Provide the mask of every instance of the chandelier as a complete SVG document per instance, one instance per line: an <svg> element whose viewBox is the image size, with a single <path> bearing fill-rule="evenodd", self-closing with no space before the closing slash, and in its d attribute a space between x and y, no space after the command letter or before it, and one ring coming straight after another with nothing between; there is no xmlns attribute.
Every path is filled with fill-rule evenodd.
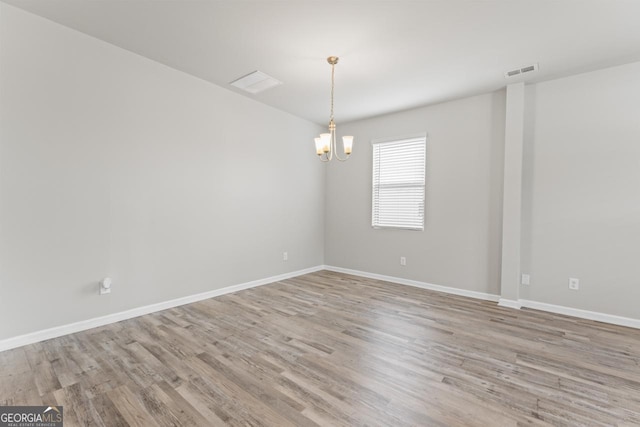
<svg viewBox="0 0 640 427"><path fill-rule="evenodd" d="M338 62L339 58L335 56L331 56L327 58L327 62L331 65L331 87L330 110L329 133L323 133L314 139L316 148L316 153L319 157L321 161L326 162L331 161L335 152L335 157L340 161L346 161L351 153L353 144L353 136L342 136L343 148L346 157L341 159L336 150L336 126L334 120L334 76L335 66Z"/></svg>

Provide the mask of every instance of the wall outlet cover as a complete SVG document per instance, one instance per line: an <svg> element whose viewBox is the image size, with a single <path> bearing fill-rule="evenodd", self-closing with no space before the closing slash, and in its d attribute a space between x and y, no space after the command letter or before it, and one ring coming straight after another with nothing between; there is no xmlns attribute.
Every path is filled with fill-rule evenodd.
<svg viewBox="0 0 640 427"><path fill-rule="evenodd" d="M579 279L577 278L569 278L569 289L572 290L579 290L580 285L579 283Z"/></svg>

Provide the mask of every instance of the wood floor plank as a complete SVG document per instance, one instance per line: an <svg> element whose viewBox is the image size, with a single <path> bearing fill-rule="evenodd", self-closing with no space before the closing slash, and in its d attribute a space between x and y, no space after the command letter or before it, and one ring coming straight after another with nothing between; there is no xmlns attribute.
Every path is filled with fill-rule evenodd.
<svg viewBox="0 0 640 427"><path fill-rule="evenodd" d="M107 427L124 427L128 425L127 421L125 419L120 413L106 393L95 396L91 399L91 403L96 411L98 418L102 423L101 425Z"/></svg>
<svg viewBox="0 0 640 427"><path fill-rule="evenodd" d="M343 274L321 271L0 353L0 405L63 405L68 426L378 426L578 426L640 426L640 330L530 310L510 310L492 303Z"/></svg>
<svg viewBox="0 0 640 427"><path fill-rule="evenodd" d="M146 410L141 400L128 387L123 385L106 393L112 402L118 413L125 419L127 424L131 426L138 426L142 427L146 426L153 427L160 427L154 416ZM108 422L108 417L102 419Z"/></svg>

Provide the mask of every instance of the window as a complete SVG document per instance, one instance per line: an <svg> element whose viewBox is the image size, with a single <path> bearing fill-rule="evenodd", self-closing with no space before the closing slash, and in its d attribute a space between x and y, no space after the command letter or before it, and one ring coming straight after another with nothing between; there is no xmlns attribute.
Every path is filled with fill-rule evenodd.
<svg viewBox="0 0 640 427"><path fill-rule="evenodd" d="M424 230L425 179L426 136L415 137L392 140L373 142L373 171L372 226L376 228L398 228L416 230Z"/></svg>

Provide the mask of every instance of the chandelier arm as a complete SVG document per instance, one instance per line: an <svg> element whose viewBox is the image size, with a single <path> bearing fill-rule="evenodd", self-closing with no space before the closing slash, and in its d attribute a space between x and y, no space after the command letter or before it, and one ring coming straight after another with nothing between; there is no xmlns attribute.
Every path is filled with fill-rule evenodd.
<svg viewBox="0 0 640 427"><path fill-rule="evenodd" d="M341 158L338 154L338 151L336 150L335 156L337 159L338 160L343 162L349 159L349 155L348 154L345 158Z"/></svg>
<svg viewBox="0 0 640 427"><path fill-rule="evenodd" d="M331 130L331 142L332 152L335 152L335 157L340 161L345 161L349 158L348 154L345 158L340 158L339 152L337 148L337 144L336 127L334 122L332 121L330 126Z"/></svg>
<svg viewBox="0 0 640 427"><path fill-rule="evenodd" d="M342 160L339 156L337 148L337 140L335 128L335 123L332 128L331 134L332 142L332 152L338 160Z"/></svg>
<svg viewBox="0 0 640 427"><path fill-rule="evenodd" d="M338 153L336 139L334 133L334 146L335 156L338 160L343 162L344 161L348 160L349 156L348 154L345 158L341 158L339 154Z"/></svg>

